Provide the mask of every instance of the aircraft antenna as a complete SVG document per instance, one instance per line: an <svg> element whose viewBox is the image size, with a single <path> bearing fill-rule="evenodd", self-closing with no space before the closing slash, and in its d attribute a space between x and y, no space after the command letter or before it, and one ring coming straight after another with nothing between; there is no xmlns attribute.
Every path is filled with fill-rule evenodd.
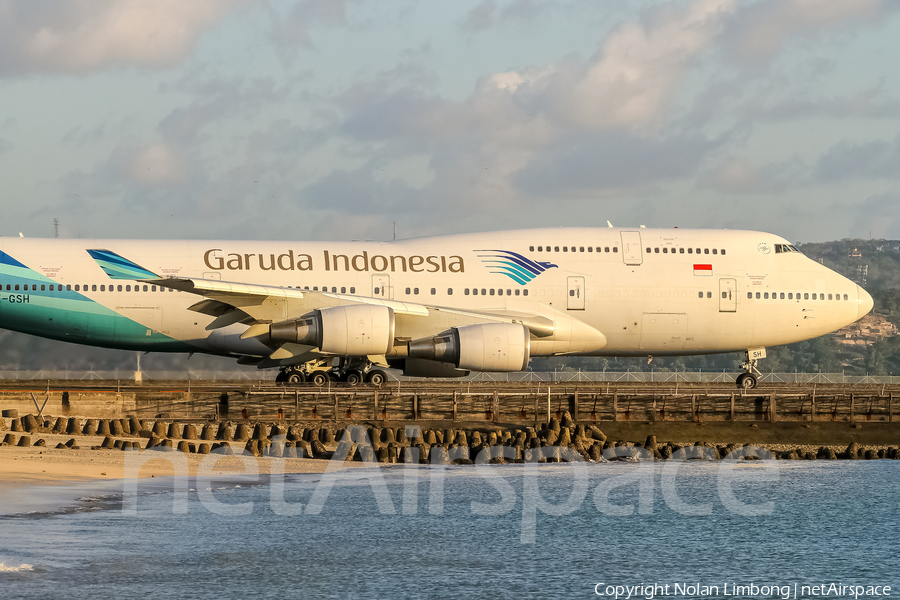
<svg viewBox="0 0 900 600"><path fill-rule="evenodd" d="M55 238L59 238L59 219L60 218L56 217L53 219L54 237Z"/></svg>

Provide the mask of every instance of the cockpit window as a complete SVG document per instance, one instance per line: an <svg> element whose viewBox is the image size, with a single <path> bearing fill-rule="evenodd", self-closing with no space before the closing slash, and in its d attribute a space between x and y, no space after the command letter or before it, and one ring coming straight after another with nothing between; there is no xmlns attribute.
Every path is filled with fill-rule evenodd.
<svg viewBox="0 0 900 600"><path fill-rule="evenodd" d="M774 244L776 254L781 253L801 253L793 245L785 244Z"/></svg>

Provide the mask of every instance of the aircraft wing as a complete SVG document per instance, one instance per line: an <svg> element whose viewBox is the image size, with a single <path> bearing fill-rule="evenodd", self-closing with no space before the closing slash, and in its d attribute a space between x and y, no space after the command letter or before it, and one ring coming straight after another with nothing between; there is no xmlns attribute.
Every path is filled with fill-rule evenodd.
<svg viewBox="0 0 900 600"><path fill-rule="evenodd" d="M362 304L385 306L393 310L397 324L396 335L398 340L406 341L440 333L451 327L479 323L520 323L527 326L533 337L541 338L554 335L554 321L541 315L503 311L476 311L348 294L303 290L292 288L193 278L160 278L140 281L199 295L204 297L189 309L215 318L206 328L211 331L237 323L249 325L242 338L267 336L271 324L296 319L316 309L345 305ZM314 348L292 344L279 344L269 359L284 360L313 352Z"/></svg>

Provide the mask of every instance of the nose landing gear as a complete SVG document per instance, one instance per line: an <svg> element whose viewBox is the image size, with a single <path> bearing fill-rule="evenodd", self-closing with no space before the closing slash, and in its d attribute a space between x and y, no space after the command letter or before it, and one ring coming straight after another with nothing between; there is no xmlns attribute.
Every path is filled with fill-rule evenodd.
<svg viewBox="0 0 900 600"><path fill-rule="evenodd" d="M741 389L752 389L756 387L758 383L758 376L761 374L757 367L759 359L765 358L766 354L764 348L756 348L745 351L745 359L740 367L746 371L737 377L736 382L736 386Z"/></svg>

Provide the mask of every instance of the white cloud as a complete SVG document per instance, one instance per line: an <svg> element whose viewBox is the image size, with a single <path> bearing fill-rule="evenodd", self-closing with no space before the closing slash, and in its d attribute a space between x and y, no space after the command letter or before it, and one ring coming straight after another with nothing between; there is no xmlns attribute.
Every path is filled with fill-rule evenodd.
<svg viewBox="0 0 900 600"><path fill-rule="evenodd" d="M761 0L757 2L743 5L729 21L727 35L723 37L725 48L731 56L741 61L756 62L771 58L792 38L816 35L831 29L874 21L899 8L895 0Z"/></svg>
<svg viewBox="0 0 900 600"><path fill-rule="evenodd" d="M227 11L249 0L30 0L24 3L13 0L0 0L0 74L17 74L37 71L66 73L82 75L112 67L133 65L155 68L169 67L177 64L186 56L202 33L218 21Z"/></svg>

